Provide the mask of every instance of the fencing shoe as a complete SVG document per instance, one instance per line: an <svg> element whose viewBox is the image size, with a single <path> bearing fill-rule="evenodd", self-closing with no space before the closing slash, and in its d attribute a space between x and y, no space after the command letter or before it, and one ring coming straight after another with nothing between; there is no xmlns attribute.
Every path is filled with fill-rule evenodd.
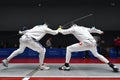
<svg viewBox="0 0 120 80"><path fill-rule="evenodd" d="M112 68L114 72L119 72L119 69L117 68L118 67L111 63L108 63L111 68Z"/></svg>
<svg viewBox="0 0 120 80"><path fill-rule="evenodd" d="M2 62L3 66L8 67L8 61L9 60L6 59L2 60Z"/></svg>
<svg viewBox="0 0 120 80"><path fill-rule="evenodd" d="M68 67L64 65L60 67L59 66L59 70L70 71L70 67L68 65Z"/></svg>
<svg viewBox="0 0 120 80"><path fill-rule="evenodd" d="M41 71L42 70L49 70L50 68L50 67L43 65L39 67Z"/></svg>

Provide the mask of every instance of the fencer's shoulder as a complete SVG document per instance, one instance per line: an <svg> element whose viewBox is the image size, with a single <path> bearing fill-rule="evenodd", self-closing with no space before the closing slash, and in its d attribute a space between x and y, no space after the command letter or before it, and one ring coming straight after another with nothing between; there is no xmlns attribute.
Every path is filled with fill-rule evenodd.
<svg viewBox="0 0 120 80"><path fill-rule="evenodd" d="M72 27L85 27L80 25L74 24L73 24Z"/></svg>
<svg viewBox="0 0 120 80"><path fill-rule="evenodd" d="M77 24L73 24L70 28L74 29L75 28L77 27Z"/></svg>
<svg viewBox="0 0 120 80"><path fill-rule="evenodd" d="M37 25L34 27L48 27L48 25L46 24L42 24L44 25Z"/></svg>
<svg viewBox="0 0 120 80"><path fill-rule="evenodd" d="M33 27L40 27L42 25L36 25Z"/></svg>
<svg viewBox="0 0 120 80"><path fill-rule="evenodd" d="M74 24L70 27L77 27L79 25L76 24Z"/></svg>
<svg viewBox="0 0 120 80"><path fill-rule="evenodd" d="M47 24L43 24L42 26L48 28L48 25Z"/></svg>

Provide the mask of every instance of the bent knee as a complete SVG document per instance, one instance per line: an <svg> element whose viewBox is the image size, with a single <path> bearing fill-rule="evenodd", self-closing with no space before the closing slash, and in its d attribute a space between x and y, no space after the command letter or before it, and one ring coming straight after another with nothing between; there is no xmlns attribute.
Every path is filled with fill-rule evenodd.
<svg viewBox="0 0 120 80"><path fill-rule="evenodd" d="M46 50L45 48L41 48L43 49L36 51L39 53L45 54Z"/></svg>
<svg viewBox="0 0 120 80"><path fill-rule="evenodd" d="M70 52L72 51L71 46L67 46L67 51L71 51Z"/></svg>

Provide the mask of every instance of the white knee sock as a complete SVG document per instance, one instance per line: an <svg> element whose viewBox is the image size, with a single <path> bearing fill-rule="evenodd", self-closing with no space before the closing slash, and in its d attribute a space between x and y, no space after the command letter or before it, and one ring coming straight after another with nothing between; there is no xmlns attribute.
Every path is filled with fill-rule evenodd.
<svg viewBox="0 0 120 80"><path fill-rule="evenodd" d="M40 53L42 54L39 54L39 61L41 67L44 63L45 54L44 53Z"/></svg>
<svg viewBox="0 0 120 80"><path fill-rule="evenodd" d="M69 49L67 49L66 54L66 63L69 63L71 58L71 51L70 53Z"/></svg>

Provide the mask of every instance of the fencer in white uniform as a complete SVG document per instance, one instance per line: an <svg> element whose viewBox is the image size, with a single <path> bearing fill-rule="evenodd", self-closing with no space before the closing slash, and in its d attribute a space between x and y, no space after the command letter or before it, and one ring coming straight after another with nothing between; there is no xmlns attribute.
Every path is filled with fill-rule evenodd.
<svg viewBox="0 0 120 80"><path fill-rule="evenodd" d="M69 46L67 46L66 53L66 60L64 65L58 68L61 70L70 70L69 62L70 62L71 57L71 53L74 52L83 51L87 50L91 51L93 55L103 62L107 64L112 68L114 72L118 72L119 70L115 65L110 62L104 57L97 52L97 48L96 47L97 45L95 40L91 34L89 33L96 33L101 34L104 32L100 30L93 27L94 28L88 28L83 26L79 26L76 24L72 25L70 28L66 29L60 29L62 28L58 29L60 33L62 33L64 35L69 34L73 34L79 41L79 42Z"/></svg>
<svg viewBox="0 0 120 80"><path fill-rule="evenodd" d="M8 67L8 63L11 59L19 54L23 53L23 52L25 49L27 47L33 50L38 52L39 54L39 63L41 71L42 70L46 70L50 68L44 65L44 59L46 51L45 47L42 46L39 42L39 40L43 38L46 34L50 34L54 35L58 34L58 30L53 30L47 27L49 26L45 24L42 25L38 25L34 27L31 29L23 31L19 31L19 34L23 34L19 40L20 44L18 49L13 52L9 57L3 60L2 61L3 65L6 67Z"/></svg>

